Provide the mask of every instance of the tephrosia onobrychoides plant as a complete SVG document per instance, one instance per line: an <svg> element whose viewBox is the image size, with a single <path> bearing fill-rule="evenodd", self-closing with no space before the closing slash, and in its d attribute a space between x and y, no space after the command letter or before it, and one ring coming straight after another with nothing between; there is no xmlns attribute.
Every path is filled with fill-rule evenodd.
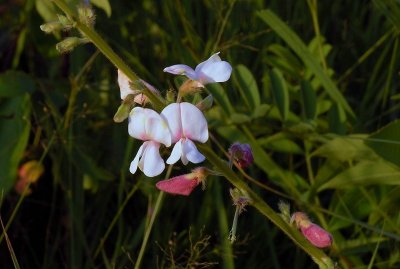
<svg viewBox="0 0 400 269"><path fill-rule="evenodd" d="M298 245L302 247L319 264L324 264L326 268L333 268L332 261L321 251L304 244L302 240L298 240L293 232L294 227L290 227L290 216L285 217L286 221L282 225L282 220L259 195L251 190L238 174L244 173L243 169L251 165L254 160L250 146L246 144L235 143L228 149L229 160L225 162L220 160L213 150L207 145L196 145L195 143L206 143L209 137L208 124L203 112L212 106L212 95L208 96L195 105L188 101L198 98L184 99L187 95L198 93L205 88L207 84L226 81L231 77L232 67L228 62L221 60L218 52L199 64L194 69L184 64L177 64L165 68L164 72L185 76L189 78L179 86L177 97L169 91L165 99L161 97L159 92L151 85L138 77L101 37L94 29L95 15L88 1L74 10L63 0L52 0L66 15L58 15L56 21L43 24L40 28L47 33L56 33L61 30L66 31L73 29L78 30L79 36L69 36L57 44L56 48L62 53L68 53L77 46L91 42L118 68L118 81L122 103L114 117L115 122L121 122L129 117L128 131L130 136L143 141L130 165L130 172L136 173L138 168L148 177L159 176L165 169L164 155L165 149L173 145L166 162L171 165L177 163L179 158L185 166L190 162L197 164L203 162L207 157L212 165L216 167L217 172L210 170L203 165L185 173L157 182L156 187L162 191L159 196L164 192L179 195L189 195L199 184L204 182L207 175L216 175L221 174L236 187L230 192L236 211L230 236L232 243L236 238L237 218L244 210L247 205L252 205L284 232ZM292 218L307 239L315 246L321 248L329 246L332 242L332 238L330 234L317 225L309 221L305 215L295 213ZM232 172L232 163L242 169ZM136 268L140 267L141 251L136 264ZM169 177L172 166L170 167L165 178ZM146 244L147 239L143 239L142 250ZM155 217L158 206L153 213ZM147 229L152 229L150 224Z"/></svg>

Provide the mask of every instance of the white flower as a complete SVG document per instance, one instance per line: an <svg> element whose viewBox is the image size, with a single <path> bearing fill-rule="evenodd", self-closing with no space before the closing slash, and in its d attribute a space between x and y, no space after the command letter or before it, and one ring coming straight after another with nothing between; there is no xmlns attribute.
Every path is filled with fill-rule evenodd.
<svg viewBox="0 0 400 269"><path fill-rule="evenodd" d="M138 167L147 177L153 177L161 174L165 167L164 162L159 153L159 148L161 143L168 147L171 145L171 134L167 123L158 113L153 110L139 107L136 107L130 111L128 129L129 135L137 139L145 141L138 151L130 166L130 171L133 175Z"/></svg>
<svg viewBox="0 0 400 269"><path fill-rule="evenodd" d="M167 159L166 163L170 164L174 164L180 159L185 166L189 161L193 163L199 163L205 160L205 158L197 149L193 141L204 143L208 140L208 127L207 122L202 112L195 106L189 103L184 102L180 103L173 103L164 108L161 114L168 123L171 134L171 142L176 143L169 158Z"/></svg>
<svg viewBox="0 0 400 269"><path fill-rule="evenodd" d="M224 61L218 56L219 52L214 54L207 60L201 63L196 66L195 70L188 66L183 64L178 64L167 67L162 71L177 75L184 75L191 79L199 82L203 85L210 83L220 82L224 82L228 80L232 72L232 67L228 62Z"/></svg>

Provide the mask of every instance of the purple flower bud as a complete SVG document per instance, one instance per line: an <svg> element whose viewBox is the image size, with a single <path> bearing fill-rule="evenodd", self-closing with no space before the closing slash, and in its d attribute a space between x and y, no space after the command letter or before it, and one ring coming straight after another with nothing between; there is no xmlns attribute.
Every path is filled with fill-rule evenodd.
<svg viewBox="0 0 400 269"><path fill-rule="evenodd" d="M229 149L230 161L231 165L234 160L238 165L239 167L244 168L250 166L253 162L254 160L251 148L249 144L242 144L238 142L234 142Z"/></svg>

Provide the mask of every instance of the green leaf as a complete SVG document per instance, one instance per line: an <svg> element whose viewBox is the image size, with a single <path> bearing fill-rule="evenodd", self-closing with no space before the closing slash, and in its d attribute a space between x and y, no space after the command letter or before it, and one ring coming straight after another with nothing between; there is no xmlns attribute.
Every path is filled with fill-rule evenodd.
<svg viewBox="0 0 400 269"><path fill-rule="evenodd" d="M110 4L108 0L91 0L91 3L99 8L103 9L107 15L109 17L110 17L112 12Z"/></svg>
<svg viewBox="0 0 400 269"><path fill-rule="evenodd" d="M297 154L302 154L304 153L301 147L296 144L296 143L289 139L284 139L274 140L273 142L265 143L260 139L259 138L259 143L264 147L273 151L288 153Z"/></svg>
<svg viewBox="0 0 400 269"><path fill-rule="evenodd" d="M246 66L242 65L238 65L234 70L234 75L233 77L235 81L238 85L238 87L244 100L250 109L252 111L257 108L260 104L260 100L259 89L257 85L257 83L254 77L250 71Z"/></svg>
<svg viewBox="0 0 400 269"><path fill-rule="evenodd" d="M383 158L387 160L400 167L400 120L395 120L378 131L370 136L366 139L365 143L370 147L379 155Z"/></svg>
<svg viewBox="0 0 400 269"><path fill-rule="evenodd" d="M271 89L273 93L274 100L279 110L282 120L282 121L286 121L288 116L289 110L289 95L285 80L284 79L281 72L277 69L274 68L274 69L270 71L269 76L270 74L271 88Z"/></svg>
<svg viewBox="0 0 400 269"><path fill-rule="evenodd" d="M366 217L370 214L371 210L371 205L366 199L360 192L359 188L355 187L354 188L350 188L344 192L335 192L332 198L332 202L330 206L330 211L335 213L334 214L329 223L329 228L331 232L353 225L351 220L357 220L362 219ZM345 219L338 217L334 216L349 216Z"/></svg>
<svg viewBox="0 0 400 269"><path fill-rule="evenodd" d="M299 79L304 70L304 67L298 58L288 49L279 44L271 44L267 49L268 52L271 52L271 55L268 56L268 62L273 66L289 74L289 75Z"/></svg>
<svg viewBox="0 0 400 269"><path fill-rule="evenodd" d="M354 166L347 169L340 173L318 188L318 192L327 189L343 189L352 187L357 186L366 186L374 184L385 185L400 185L400 170L394 166L382 160L377 161L362 161Z"/></svg>
<svg viewBox="0 0 400 269"><path fill-rule="evenodd" d="M343 137L339 137L335 138L324 144L312 153L312 157L316 155L325 157L331 159L337 160L341 162L345 162L357 160L375 160L378 158L371 149L364 144L365 135L353 135L351 136Z"/></svg>
<svg viewBox="0 0 400 269"><path fill-rule="evenodd" d="M297 35L293 30L270 10L263 10L258 13L259 17L266 23L285 41L304 63L315 75L321 82L325 89L327 93L330 97L344 108L351 116L355 117L355 116L351 108L348 104L346 100L333 82L323 70L318 62L301 39Z"/></svg>
<svg viewBox="0 0 400 269"><path fill-rule="evenodd" d="M34 91L35 85L33 80L30 76L25 73L17 71L7 71L7 72L0 74L0 97L12 97L26 93L30 93Z"/></svg>
<svg viewBox="0 0 400 269"><path fill-rule="evenodd" d="M230 118L231 122L234 124L242 124L248 122L252 121L251 120L251 119L248 115L240 113L233 113Z"/></svg>
<svg viewBox="0 0 400 269"><path fill-rule="evenodd" d="M227 114L225 115L230 115L235 112L235 111L228 97L227 96L226 92L222 86L216 83L207 85L207 90L212 94L215 99L216 102L222 107L224 112Z"/></svg>
<svg viewBox="0 0 400 269"><path fill-rule="evenodd" d="M255 108L255 109L252 116L254 118L258 118L263 117L267 114L270 109L271 111L271 106L267 104L261 104L259 107Z"/></svg>
<svg viewBox="0 0 400 269"><path fill-rule="evenodd" d="M1 103L0 110L0 191L4 191L6 194L12 187L16 179L17 175L18 166L22 158L23 154L28 142L30 126L29 121L29 117L31 106L29 95L25 93L12 98L8 98Z"/></svg>
<svg viewBox="0 0 400 269"><path fill-rule="evenodd" d="M317 108L317 99L315 90L312 87L310 82L308 81L303 80L301 83L301 88L303 104L303 110L305 115L307 119L314 120L316 116Z"/></svg>

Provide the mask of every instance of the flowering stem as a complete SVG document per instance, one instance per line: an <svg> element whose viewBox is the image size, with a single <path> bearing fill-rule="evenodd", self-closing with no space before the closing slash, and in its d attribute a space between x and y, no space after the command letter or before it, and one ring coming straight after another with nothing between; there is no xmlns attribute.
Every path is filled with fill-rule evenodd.
<svg viewBox="0 0 400 269"><path fill-rule="evenodd" d="M164 192L160 191L155 205L154 210L151 215L150 221L147 227L146 228L144 236L140 250L134 268L136 269L140 268L141 263L150 234L156 217L159 211L160 210L164 195ZM173 165L170 165L166 173L165 179L169 178L172 171L172 169Z"/></svg>
<svg viewBox="0 0 400 269"><path fill-rule="evenodd" d="M132 81L140 81L140 79L129 67L112 49L97 32L93 29L80 22L76 17L75 13L69 7L64 0L52 0L55 5L62 10L73 23L76 28L86 36L103 54L106 57L119 69ZM145 95L149 98L152 103L157 110L161 110L165 103L161 97L155 95L155 94L145 87L143 87Z"/></svg>
<svg viewBox="0 0 400 269"><path fill-rule="evenodd" d="M246 192L252 201L251 205L256 208L259 212L265 216L279 228L301 248L313 258L318 263L326 264L330 268L329 264L333 264L330 258L321 250L313 246L295 229L288 224L262 199L229 168L224 161L223 162L209 146L202 144L197 144L198 147L207 160L217 167L224 177L229 181L237 188Z"/></svg>

